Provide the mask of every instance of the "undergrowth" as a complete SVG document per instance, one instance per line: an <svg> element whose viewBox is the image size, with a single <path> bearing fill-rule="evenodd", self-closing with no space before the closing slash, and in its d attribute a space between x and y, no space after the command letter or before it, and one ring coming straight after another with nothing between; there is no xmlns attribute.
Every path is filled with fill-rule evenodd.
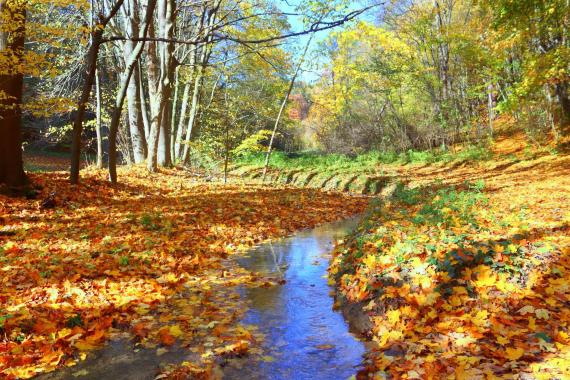
<svg viewBox="0 0 570 380"><path fill-rule="evenodd" d="M486 147L470 146L458 152L454 152L443 149L437 149L429 151L416 151L410 150L402 153L373 151L357 155L337 154L328 154L317 151L308 151L292 153L274 152L271 157L270 166L276 169L311 169L323 171L375 168L378 164L428 164L441 162L446 163L456 161L483 161L491 158L492 154ZM252 153L238 158L236 165L263 166L265 161L265 153Z"/></svg>

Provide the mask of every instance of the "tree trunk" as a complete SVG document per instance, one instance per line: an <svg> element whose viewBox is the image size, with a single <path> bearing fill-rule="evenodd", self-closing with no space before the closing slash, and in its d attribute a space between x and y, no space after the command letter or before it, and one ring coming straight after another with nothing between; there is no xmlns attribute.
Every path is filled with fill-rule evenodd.
<svg viewBox="0 0 570 380"><path fill-rule="evenodd" d="M160 42L161 62L161 76L162 78L161 89L163 93L162 98L165 105L161 107L164 114L161 118L160 132L159 137L158 164L164 167L172 166L171 148L170 148L172 125L171 126L172 98L176 67L176 62L174 58L174 44L171 42ZM161 36L166 39L172 39L174 36L176 17L175 13L176 5L175 0L165 0L165 4L164 13L159 16L159 27L161 32Z"/></svg>
<svg viewBox="0 0 570 380"><path fill-rule="evenodd" d="M142 109L140 104L141 94L140 82L139 77L140 76L138 64L134 64L133 75L134 80L130 80L127 91L127 97L129 121L129 125L134 163L142 163L146 158L147 150ZM126 6L123 9L123 14L125 18L126 30L127 37L135 37L139 35L140 20L139 13L139 5L137 0L127 0ZM123 49L124 60L126 65L132 54L136 46L136 42L127 40L124 44Z"/></svg>
<svg viewBox="0 0 570 380"><path fill-rule="evenodd" d="M192 98L192 100L186 133L181 161L183 164L187 163L189 156L190 143L194 127L195 127L197 117L199 110L200 101L200 97L204 67L203 65L200 65L194 81L194 88ZM205 45L203 48L206 49Z"/></svg>
<svg viewBox="0 0 570 380"><path fill-rule="evenodd" d="M174 153L173 157L180 159L181 155L181 143L184 136L185 129L184 128L187 118L187 111L189 100L191 85L190 81L185 84L183 93L182 102L178 124L176 131L176 136L174 144Z"/></svg>
<svg viewBox="0 0 570 380"><path fill-rule="evenodd" d="M95 131L96 129L97 151L96 164L97 168L102 169L103 167L103 149L102 126L102 107L101 90L99 74L98 70L96 70L96 106L96 124Z"/></svg>
<svg viewBox="0 0 570 380"><path fill-rule="evenodd" d="M77 184L79 180L81 145L81 140L83 129L83 121L95 78L97 67L97 61L105 27L120 9L125 0L117 0L106 19L101 16L98 25L91 32L91 44L85 58L85 63L86 67L82 75L83 88L78 102L77 109L73 125L70 179L72 184Z"/></svg>
<svg viewBox="0 0 570 380"><path fill-rule="evenodd" d="M176 122L178 113L177 113L179 98L179 91L180 83L179 78L180 66L176 66L174 78L175 78L174 83L174 95L170 115L171 113L170 122L171 127L170 142L170 155L173 161L176 160L175 148L176 132L177 134L176 128L177 124Z"/></svg>
<svg viewBox="0 0 570 380"><path fill-rule="evenodd" d="M139 93L140 97L139 100L139 104L141 111L143 120L144 130L144 135L147 136L150 134L150 126L148 105L144 85L141 61L140 59L137 63L138 70L136 70L134 74L136 75L135 79L139 84ZM148 156L148 140L147 145L146 156Z"/></svg>
<svg viewBox="0 0 570 380"><path fill-rule="evenodd" d="M11 188L23 187L27 181L23 168L21 127L22 111L21 107L23 94L23 73L15 69L11 72L0 75L0 94L5 95L0 97L0 184L4 184ZM5 1L0 1L0 12L6 19L11 21L10 26L0 32L0 57L11 57L17 68L22 59L24 51L25 35L26 11L24 1L13 1L9 3Z"/></svg>
<svg viewBox="0 0 570 380"><path fill-rule="evenodd" d="M141 93L140 82L138 79L140 74L139 71L138 64L135 64L133 74L133 78L130 80L127 92L127 97L129 117L129 124L134 158L134 162L138 164L145 161L147 154L147 144L144 125L143 112L141 101Z"/></svg>
<svg viewBox="0 0 570 380"><path fill-rule="evenodd" d="M561 107L563 119L563 123L570 123L570 98L568 92L568 82L562 82L555 85L556 96Z"/></svg>
<svg viewBox="0 0 570 380"><path fill-rule="evenodd" d="M149 139L149 156L147 160L147 167L150 172L156 172L159 163L165 166L171 165L170 150L169 146L170 140L169 110L174 69L174 45L170 42L151 43L148 53L149 69L149 92L151 104L151 129ZM157 5L159 38L172 39L174 34L175 10L175 0L159 0Z"/></svg>
<svg viewBox="0 0 570 380"><path fill-rule="evenodd" d="M189 143L196 132L196 127L200 106L200 99L202 83L206 66L210 58L211 50L209 43L212 37L210 34L214 27L219 9L222 1L220 0L214 2L211 9L204 8L203 12L207 13L208 16L204 33L206 41L202 46L199 63L199 67L197 71L195 71L194 88L189 118L181 161L184 165L188 162L190 147Z"/></svg>
<svg viewBox="0 0 570 380"><path fill-rule="evenodd" d="M109 135L109 172L110 180L113 184L117 183L117 175L116 171L117 159L117 135L123 106L133 74L144 48L144 41L140 41L135 44L130 56L125 60L125 70L122 76L112 117ZM144 39L147 35L152 19L156 3L156 0L149 0L148 2L144 25L138 35L139 39Z"/></svg>
<svg viewBox="0 0 570 380"><path fill-rule="evenodd" d="M156 42L152 42L148 43L147 56L148 85L150 109L150 126L148 140L148 145L147 168L149 172L157 172L157 153L162 113L160 108L163 103L162 98L162 93L159 88L161 80L160 75L160 64L158 55ZM154 27L151 23L149 33L149 37L155 37Z"/></svg>
<svg viewBox="0 0 570 380"><path fill-rule="evenodd" d="M83 86L73 124L72 138L71 167L70 180L72 184L77 184L79 180L80 161L83 126L83 121L95 77L98 55L103 34L103 30L98 28L93 31L92 43L88 51L86 58L86 69L83 75Z"/></svg>

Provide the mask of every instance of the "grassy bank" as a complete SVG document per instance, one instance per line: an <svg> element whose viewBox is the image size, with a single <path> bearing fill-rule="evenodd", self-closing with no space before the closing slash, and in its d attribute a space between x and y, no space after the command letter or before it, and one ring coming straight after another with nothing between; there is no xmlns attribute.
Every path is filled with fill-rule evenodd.
<svg viewBox="0 0 570 380"><path fill-rule="evenodd" d="M423 183L447 178L447 171L463 172L462 176L471 178L487 171L494 171L498 168L511 168L524 167L527 163L547 157L555 158L561 154L552 146L537 147L528 144L522 135L515 138L500 139L487 146L472 146L458 147L451 150L438 149L420 152L410 151L398 154L394 153L372 152L352 156L341 154L324 154L317 152L308 152L292 153L276 152L272 154L266 182L277 184L291 184L296 186L341 191L359 194L376 195L380 194L384 196L393 191L396 183L401 182L407 184L414 182ZM239 158L231 168L230 173L233 177L247 182L254 181L261 181L265 158L264 154L253 154Z"/></svg>

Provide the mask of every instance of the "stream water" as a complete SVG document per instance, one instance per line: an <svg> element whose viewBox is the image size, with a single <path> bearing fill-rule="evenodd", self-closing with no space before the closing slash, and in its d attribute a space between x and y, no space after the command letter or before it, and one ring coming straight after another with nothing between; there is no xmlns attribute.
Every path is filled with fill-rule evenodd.
<svg viewBox="0 0 570 380"><path fill-rule="evenodd" d="M291 237L256 247L246 255L236 259L241 266L249 270L273 277L280 277L285 281L282 285L266 288L241 289L242 295L248 300L250 308L244 317L243 324L256 326L266 336L263 342L264 360L251 356L229 360L221 370L224 379L288 379L301 380L338 379L345 380L356 374L363 360L365 345L349 332L349 327L340 312L333 311L332 289L328 284L326 276L334 241L347 235L357 224L357 218L321 226L312 230L301 232ZM158 366L170 363L178 363L189 359L187 350L172 350L159 358L153 350L133 351L132 345L126 340L112 342L76 366L39 376L41 380L79 379L84 380L153 380Z"/></svg>
<svg viewBox="0 0 570 380"><path fill-rule="evenodd" d="M270 360L254 362L244 362L231 363L224 371L226 379L348 379L358 371L365 349L364 344L349 332L349 327L341 314L333 310L333 300L326 276L334 241L345 236L356 226L357 220L353 219L335 223L327 224L280 241L263 245L251 250L247 256L238 259L239 265L253 271L281 277L286 281L281 287L245 289L243 294L250 301L250 308L245 317L243 323L257 326L266 336L263 346Z"/></svg>

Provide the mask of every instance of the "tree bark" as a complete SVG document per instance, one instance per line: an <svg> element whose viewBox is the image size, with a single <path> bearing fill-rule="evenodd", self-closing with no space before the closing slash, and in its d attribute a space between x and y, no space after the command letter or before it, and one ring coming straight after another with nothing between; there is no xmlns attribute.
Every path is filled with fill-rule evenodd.
<svg viewBox="0 0 570 380"><path fill-rule="evenodd" d="M138 164L145 161L147 154L147 144L144 125L143 110L141 100L141 93L140 82L138 79L140 74L139 71L138 64L136 64L133 73L133 79L130 80L127 94L127 98L129 114L129 122L132 146L134 157L134 162Z"/></svg>
<svg viewBox="0 0 570 380"><path fill-rule="evenodd" d="M172 99L176 62L174 58L174 44L171 42L160 42L161 79L161 90L163 93L162 97L164 104L161 108L164 114L161 118L158 154L158 165L165 167L172 166L171 148L170 148L172 125L171 126ZM172 39L174 35L176 17L175 14L176 2L173 0L165 0L164 11L160 14L158 23L161 36L166 39Z"/></svg>
<svg viewBox="0 0 570 380"><path fill-rule="evenodd" d="M558 101L561 107L563 119L563 123L570 123L570 98L568 92L568 87L569 87L567 82L562 82L555 85L555 90Z"/></svg>
<svg viewBox="0 0 570 380"><path fill-rule="evenodd" d="M182 102L178 124L176 128L176 137L174 143L174 157L180 160L181 154L181 143L184 136L185 129L184 128L187 118L187 110L190 96L191 82L185 84L183 93Z"/></svg>
<svg viewBox="0 0 570 380"><path fill-rule="evenodd" d="M12 71L0 76L0 184L4 184L11 188L18 188L24 186L27 181L23 167L21 130L23 86L23 73L17 69L18 65L16 64ZM18 63L22 61L24 51L26 15L25 1L0 1L0 11L11 23L9 30L3 30L0 34L0 56L9 56Z"/></svg>
<svg viewBox="0 0 570 380"><path fill-rule="evenodd" d="M73 125L70 179L72 184L77 184L79 180L81 145L81 140L83 129L83 121L95 78L97 67L97 61L105 27L120 9L123 4L124 0L117 0L107 17L101 17L97 26L91 30L91 44L85 58L85 69L82 75L83 88L78 102L77 109Z"/></svg>
<svg viewBox="0 0 570 380"><path fill-rule="evenodd" d="M150 126L148 140L148 145L147 168L149 172L156 172L158 167L157 160L157 153L162 113L160 108L163 104L162 98L162 93L159 88L161 80L160 71L160 64L158 55L156 42L152 42L148 43L147 56L148 86L150 109ZM151 38L155 38L154 27L152 23L150 26L149 35Z"/></svg>
<svg viewBox="0 0 570 380"><path fill-rule="evenodd" d="M212 39L210 34L214 27L219 9L221 4L221 0L217 0L210 9L205 8L204 10L207 14L207 18L206 27L203 34L206 41L202 46L202 50L200 54L199 67L197 71L195 71L194 88L192 98L192 102L183 150L181 161L184 165L188 162L190 149L190 142L193 136L196 132L196 127L198 116L200 109L200 101L201 89L206 66L209 60L211 51L208 41Z"/></svg>
<svg viewBox="0 0 570 380"><path fill-rule="evenodd" d="M139 103L139 107L140 105L143 120L144 130L145 137L150 134L150 129L149 112L148 108L149 106L147 101L143 78L141 59L137 63L138 70L134 73L139 75L135 77L139 84L139 96L140 94ZM148 140L147 145L146 156L148 156Z"/></svg>
<svg viewBox="0 0 570 380"><path fill-rule="evenodd" d="M191 105L190 112L188 119L188 124L186 130L186 135L183 148L183 153L181 158L181 162L185 164L188 161L190 148L190 143L193 131L195 126L200 104L200 96L204 71L204 65L201 64L197 71L196 76L194 80L194 86ZM205 45L202 49L206 49ZM201 55L204 56L204 53Z"/></svg>
<svg viewBox="0 0 570 380"><path fill-rule="evenodd" d="M101 90L99 74L98 70L96 70L95 78L96 84L96 124L95 128L96 132L97 148L97 153L96 162L97 168L102 169L103 167L103 148L102 125L102 107Z"/></svg>
<svg viewBox="0 0 570 380"><path fill-rule="evenodd" d="M125 60L125 70L122 75L120 86L117 96L114 110L113 111L109 135L109 172L110 180L113 184L117 183L117 174L116 170L117 160L117 135L123 106L133 74L144 48L144 41L139 41L134 46L130 56ZM152 19L157 0L149 0L147 6L146 14L144 24L138 35L140 39L144 39L147 35Z"/></svg>
<svg viewBox="0 0 570 380"><path fill-rule="evenodd" d="M177 113L179 98L180 76L180 66L177 65L175 70L174 81L174 95L170 115L171 113L170 122L171 127L170 142L170 155L173 161L177 160L176 159L175 147L176 133L177 133L176 128L177 124L176 123L178 113Z"/></svg>
<svg viewBox="0 0 570 380"><path fill-rule="evenodd" d="M168 146L170 142L170 131L168 107L171 99L171 88L173 80L174 64L173 56L174 46L172 42L158 42L149 44L148 55L149 92L151 107L151 127L149 139L149 154L147 160L147 169L151 172L156 172L159 163L165 166L171 165L170 150ZM174 34L175 10L175 0L159 0L157 5L159 38L171 40Z"/></svg>

